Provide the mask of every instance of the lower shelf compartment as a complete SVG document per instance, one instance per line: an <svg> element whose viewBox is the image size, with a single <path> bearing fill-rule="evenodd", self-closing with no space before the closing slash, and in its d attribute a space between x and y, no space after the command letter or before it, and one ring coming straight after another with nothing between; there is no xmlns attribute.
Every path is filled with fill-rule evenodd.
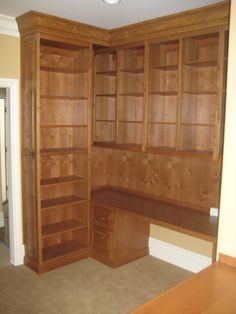
<svg viewBox="0 0 236 314"><path fill-rule="evenodd" d="M85 250L88 248L85 245L75 240L73 240L65 242L55 245L44 248L42 253L43 261L49 261L53 259L55 259L64 255L72 253L76 253L76 252Z"/></svg>
<svg viewBox="0 0 236 314"><path fill-rule="evenodd" d="M42 237L44 238L49 237L56 234L69 230L75 230L87 227L81 222L81 221L73 219L71 219L66 221L50 224L46 225L42 227Z"/></svg>

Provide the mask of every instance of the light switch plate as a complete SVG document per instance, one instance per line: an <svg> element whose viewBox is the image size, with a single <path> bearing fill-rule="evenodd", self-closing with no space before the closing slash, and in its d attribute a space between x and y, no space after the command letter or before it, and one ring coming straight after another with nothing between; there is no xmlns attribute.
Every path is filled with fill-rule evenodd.
<svg viewBox="0 0 236 314"><path fill-rule="evenodd" d="M210 207L210 216L218 217L218 210L219 212L218 208L216 208L212 207L211 209Z"/></svg>

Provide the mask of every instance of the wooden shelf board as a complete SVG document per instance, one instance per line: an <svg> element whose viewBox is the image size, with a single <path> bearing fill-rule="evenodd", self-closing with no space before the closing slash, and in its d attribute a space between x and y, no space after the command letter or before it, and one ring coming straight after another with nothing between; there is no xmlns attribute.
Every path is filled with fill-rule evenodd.
<svg viewBox="0 0 236 314"><path fill-rule="evenodd" d="M113 98L116 97L116 94L97 94L94 96L99 97L109 97Z"/></svg>
<svg viewBox="0 0 236 314"><path fill-rule="evenodd" d="M212 124L208 123L197 123L185 122L181 122L181 126L189 126L204 127L214 127L214 124L210 123Z"/></svg>
<svg viewBox="0 0 236 314"><path fill-rule="evenodd" d="M139 124L144 122L140 120L138 120L140 121L136 120L119 120L120 123L136 123Z"/></svg>
<svg viewBox="0 0 236 314"><path fill-rule="evenodd" d="M216 91L192 91L188 90L190 91L183 91L183 94L200 95L212 95L216 94Z"/></svg>
<svg viewBox="0 0 236 314"><path fill-rule="evenodd" d="M89 98L82 96L59 96L45 95L41 95L40 98L42 99L55 100L53 99L58 100L86 100Z"/></svg>
<svg viewBox="0 0 236 314"><path fill-rule="evenodd" d="M145 73L144 72L144 68L139 68L135 69L120 69L121 72L126 73L141 74Z"/></svg>
<svg viewBox="0 0 236 314"><path fill-rule="evenodd" d="M184 65L188 65L198 67L206 67L217 66L218 62L216 59L212 59L214 60L200 60L188 61L184 62Z"/></svg>
<svg viewBox="0 0 236 314"><path fill-rule="evenodd" d="M164 121L151 121L147 123L151 124L155 124L170 125L176 125L176 122Z"/></svg>
<svg viewBox="0 0 236 314"><path fill-rule="evenodd" d="M170 96L177 96L177 91L162 91L162 92L160 91L158 92L150 92L149 95L155 95Z"/></svg>
<svg viewBox="0 0 236 314"><path fill-rule="evenodd" d="M88 179L86 179L82 177L76 176L71 175L71 176L56 177L50 178L44 178L40 180L41 187L42 186L55 185L60 184L74 182L86 181Z"/></svg>
<svg viewBox="0 0 236 314"><path fill-rule="evenodd" d="M41 64L40 69L41 71L48 72L58 73L75 74L85 74L89 72L86 71L73 71L72 69L62 68L56 68L48 66L42 66Z"/></svg>
<svg viewBox="0 0 236 314"><path fill-rule="evenodd" d="M127 144L120 144L113 142L105 142L103 141L99 142L95 141L93 144L94 146L108 148L118 149L127 150L135 151L140 152L142 148L142 145L140 144L131 144L133 143Z"/></svg>
<svg viewBox="0 0 236 314"><path fill-rule="evenodd" d="M78 203L86 201L85 199L75 195L68 195L66 196L49 199L43 200L41 202L41 207L42 209L46 209L48 208L62 206L64 205Z"/></svg>
<svg viewBox="0 0 236 314"><path fill-rule="evenodd" d="M109 76L116 76L116 72L117 73L115 70L111 70L109 71L102 71L96 72L96 75Z"/></svg>
<svg viewBox="0 0 236 314"><path fill-rule="evenodd" d="M168 147L164 146L154 147L149 146L148 148L147 146L147 152L150 153L171 153L176 152L176 148L174 147Z"/></svg>
<svg viewBox="0 0 236 314"><path fill-rule="evenodd" d="M64 242L56 245L44 248L43 247L42 253L43 261L45 262L50 260L55 259L62 256L87 249L87 247L79 242L74 240L72 240L70 241Z"/></svg>
<svg viewBox="0 0 236 314"><path fill-rule="evenodd" d="M83 153L87 152L87 149L83 148L67 147L69 148L58 148L42 149L40 150L40 154L43 155L57 155L70 154L74 154Z"/></svg>
<svg viewBox="0 0 236 314"><path fill-rule="evenodd" d="M42 238L50 237L51 236L62 233L66 231L71 231L79 229L84 228L87 226L85 225L79 221L74 219L70 219L72 220L68 220L56 223L46 225L42 227Z"/></svg>
<svg viewBox="0 0 236 314"><path fill-rule="evenodd" d="M123 96L139 97L143 97L144 95L144 93L121 93L118 95Z"/></svg>
<svg viewBox="0 0 236 314"><path fill-rule="evenodd" d="M97 190L92 192L92 201L97 202L109 207L121 209L142 219L158 225L162 225L174 230L178 230L183 232L215 243L217 234L217 227L218 217L213 217L209 218L208 214L190 207L186 207L167 202L162 201L151 197L138 195L129 191L125 191L125 189L117 189L113 187L109 187Z"/></svg>
<svg viewBox="0 0 236 314"><path fill-rule="evenodd" d="M164 65L152 66L151 65L151 69L158 69L166 71L171 71L178 70L178 64L162 64Z"/></svg>
<svg viewBox="0 0 236 314"><path fill-rule="evenodd" d="M113 123L117 121L115 120L101 119L100 119L96 119L95 122L112 122Z"/></svg>
<svg viewBox="0 0 236 314"><path fill-rule="evenodd" d="M40 127L43 128L84 128L89 126L86 125L65 125L59 124L61 125L57 124L41 124Z"/></svg>

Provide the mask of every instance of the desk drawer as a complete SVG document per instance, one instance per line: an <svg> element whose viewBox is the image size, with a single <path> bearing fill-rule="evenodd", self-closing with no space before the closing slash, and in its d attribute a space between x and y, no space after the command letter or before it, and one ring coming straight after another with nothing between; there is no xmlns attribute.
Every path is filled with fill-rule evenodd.
<svg viewBox="0 0 236 314"><path fill-rule="evenodd" d="M93 251L105 257L111 258L112 256L112 237L113 233L105 229L99 228L94 227L92 233L93 231L92 237L93 247Z"/></svg>
<svg viewBox="0 0 236 314"><path fill-rule="evenodd" d="M114 214L111 210L107 210L107 209L96 206L92 206L93 216L93 224L105 228L112 230L113 230L113 226Z"/></svg>

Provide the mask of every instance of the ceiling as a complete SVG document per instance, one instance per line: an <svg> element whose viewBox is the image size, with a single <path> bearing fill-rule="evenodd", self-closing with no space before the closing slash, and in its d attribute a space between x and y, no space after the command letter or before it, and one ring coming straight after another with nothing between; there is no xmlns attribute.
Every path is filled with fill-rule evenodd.
<svg viewBox="0 0 236 314"><path fill-rule="evenodd" d="M112 5L106 4L101 0L0 0L0 14L15 17L24 13L30 10L34 10L77 21L109 29L118 27L154 18L179 12L220 2L223 0L123 0L118 4Z"/></svg>

